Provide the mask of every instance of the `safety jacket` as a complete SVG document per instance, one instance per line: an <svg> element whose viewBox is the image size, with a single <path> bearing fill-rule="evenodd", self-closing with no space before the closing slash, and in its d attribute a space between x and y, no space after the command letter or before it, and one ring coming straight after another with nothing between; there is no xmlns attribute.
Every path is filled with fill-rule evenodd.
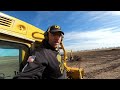
<svg viewBox="0 0 120 90"><path fill-rule="evenodd" d="M22 72L20 72L12 79L65 79L67 78L66 73L66 71L63 64L64 63L63 60L62 60L60 55L59 52L52 47L50 45L48 42L49 41L43 40L42 44L32 52L32 53L29 57L27 61L27 63L22 70Z"/></svg>

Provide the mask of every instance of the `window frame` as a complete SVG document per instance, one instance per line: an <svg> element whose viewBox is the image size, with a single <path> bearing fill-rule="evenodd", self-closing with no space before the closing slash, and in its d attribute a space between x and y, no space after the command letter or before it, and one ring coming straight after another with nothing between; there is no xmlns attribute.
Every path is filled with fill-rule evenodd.
<svg viewBox="0 0 120 90"><path fill-rule="evenodd" d="M19 70L15 72L15 76L19 71L20 70L20 66L23 61L26 61L30 53L30 49L29 46L26 45L26 44L18 43L18 42L6 41L6 40L0 40L0 48L3 48L4 49L4 48L7 48L7 47L11 49L13 48L13 49L18 49L19 50L19 56L18 57L19 57L19 61L18 62L20 62L18 63L19 66L18 66ZM5 78L6 75L3 74L3 79L7 79ZM22 50L24 51L24 57L22 53ZM22 58L23 57L23 58Z"/></svg>

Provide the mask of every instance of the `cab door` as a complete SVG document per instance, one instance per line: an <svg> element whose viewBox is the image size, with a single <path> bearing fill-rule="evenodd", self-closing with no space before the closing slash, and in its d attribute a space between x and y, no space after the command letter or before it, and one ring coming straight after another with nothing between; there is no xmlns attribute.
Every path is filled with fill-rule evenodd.
<svg viewBox="0 0 120 90"><path fill-rule="evenodd" d="M26 60L29 54L29 48L25 45L19 43L8 41L6 41L0 40L0 79L11 79L18 73L20 69L20 65L22 61Z"/></svg>

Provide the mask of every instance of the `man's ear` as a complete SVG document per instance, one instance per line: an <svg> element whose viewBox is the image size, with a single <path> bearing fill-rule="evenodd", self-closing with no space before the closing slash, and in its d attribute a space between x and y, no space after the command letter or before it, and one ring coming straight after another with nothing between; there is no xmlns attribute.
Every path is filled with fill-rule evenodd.
<svg viewBox="0 0 120 90"><path fill-rule="evenodd" d="M48 39L48 34L47 30L44 34L44 37L47 41Z"/></svg>
<svg viewBox="0 0 120 90"><path fill-rule="evenodd" d="M45 39L48 40L49 37L48 34L50 30L50 26L44 34Z"/></svg>

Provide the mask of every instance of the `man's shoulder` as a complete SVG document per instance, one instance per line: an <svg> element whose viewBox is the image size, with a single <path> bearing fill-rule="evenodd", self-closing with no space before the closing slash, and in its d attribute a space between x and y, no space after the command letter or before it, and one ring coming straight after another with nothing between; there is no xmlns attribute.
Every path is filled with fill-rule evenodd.
<svg viewBox="0 0 120 90"><path fill-rule="evenodd" d="M45 47L41 45L37 47L34 49L34 52L45 53L50 51L50 49L48 49Z"/></svg>
<svg viewBox="0 0 120 90"><path fill-rule="evenodd" d="M56 50L52 50L52 49L47 42L48 41L43 40L42 42L35 42L34 45L34 50L32 51L41 53L45 52L43 53L52 52Z"/></svg>

